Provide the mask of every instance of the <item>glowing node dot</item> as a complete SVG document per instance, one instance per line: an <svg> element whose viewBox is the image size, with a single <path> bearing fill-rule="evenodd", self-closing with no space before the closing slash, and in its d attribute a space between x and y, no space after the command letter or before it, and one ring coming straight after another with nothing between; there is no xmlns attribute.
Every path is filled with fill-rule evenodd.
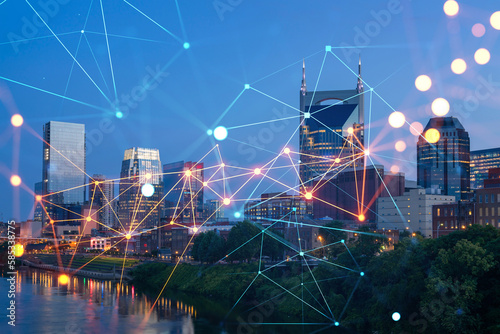
<svg viewBox="0 0 500 334"><path fill-rule="evenodd" d="M285 148L284 151L285 154L289 154L290 152L290 148Z"/></svg>
<svg viewBox="0 0 500 334"><path fill-rule="evenodd" d="M340 158L336 158L335 161L335 163L340 163L341 159L340 161Z"/></svg>
<svg viewBox="0 0 500 334"><path fill-rule="evenodd" d="M398 321L402 318L401 317L400 313L396 312L395 311L392 315L392 319L397 322Z"/></svg>
<svg viewBox="0 0 500 334"><path fill-rule="evenodd" d="M392 165L390 168L391 173L395 174L399 173L400 169L399 166L396 165Z"/></svg>
<svg viewBox="0 0 500 334"><path fill-rule="evenodd" d="M410 132L415 136L420 136L424 129L423 125L419 122L412 122L410 128Z"/></svg>
<svg viewBox="0 0 500 334"><path fill-rule="evenodd" d="M89 222L93 219L89 216L87 218L86 216L86 221Z"/></svg>
<svg viewBox="0 0 500 334"><path fill-rule="evenodd" d="M193 230L195 233L199 230L198 229L197 227L194 227Z"/></svg>
<svg viewBox="0 0 500 334"><path fill-rule="evenodd" d="M336 321L334 324L335 326L339 326L340 325L339 322Z"/></svg>
<svg viewBox="0 0 500 334"><path fill-rule="evenodd" d="M439 131L433 128L431 128L425 132L425 139L430 143L434 143L438 142L440 138L440 134Z"/></svg>
<svg viewBox="0 0 500 334"><path fill-rule="evenodd" d="M425 92L423 91L428 91L432 86L432 81L430 77L426 75L421 75L417 77L415 81L415 87L420 91Z"/></svg>
<svg viewBox="0 0 500 334"><path fill-rule="evenodd" d="M360 214L358 217L359 221L362 222L364 221L366 217L365 216L364 214Z"/></svg>
<svg viewBox="0 0 500 334"><path fill-rule="evenodd" d="M63 274L58 277L58 282L62 285L67 285L69 281L69 277L67 275Z"/></svg>
<svg viewBox="0 0 500 334"><path fill-rule="evenodd" d="M250 89L250 85L249 84L245 84L244 87L244 89Z"/></svg>
<svg viewBox="0 0 500 334"><path fill-rule="evenodd" d="M396 151L401 152L405 151L406 147L406 143L404 141L400 140L395 143L395 147Z"/></svg>
<svg viewBox="0 0 500 334"><path fill-rule="evenodd" d="M299 254L300 256L304 256L304 252L301 251Z"/></svg>
<svg viewBox="0 0 500 334"><path fill-rule="evenodd" d="M211 136L213 134L213 130L209 129L206 131L207 135Z"/></svg>
<svg viewBox="0 0 500 334"><path fill-rule="evenodd" d="M223 126L217 126L213 132L215 139L221 141L227 138L228 134L228 133L227 129Z"/></svg>
<svg viewBox="0 0 500 334"><path fill-rule="evenodd" d="M40 195L36 195L35 198L36 201L39 202L42 200L42 196Z"/></svg>
<svg viewBox="0 0 500 334"><path fill-rule="evenodd" d="M82 35L84 32L84 30L81 30Z"/></svg>
<svg viewBox="0 0 500 334"><path fill-rule="evenodd" d="M448 101L446 99L442 98L436 98L432 103L432 104L431 108L433 113L437 116L444 116L448 113L450 109L450 105Z"/></svg>
<svg viewBox="0 0 500 334"><path fill-rule="evenodd" d="M189 49L190 47L190 43L186 42L183 44L184 49Z"/></svg>
<svg viewBox="0 0 500 334"><path fill-rule="evenodd" d="M171 220L170 225L173 225L174 223L174 221L172 221Z"/></svg>
<svg viewBox="0 0 500 334"><path fill-rule="evenodd" d="M206 186L204 187L208 186L208 182L203 182L203 186Z"/></svg>
<svg viewBox="0 0 500 334"><path fill-rule="evenodd" d="M392 127L397 128L398 128L402 127L405 123L406 120L404 114L398 111L394 111L389 117L389 123Z"/></svg>
<svg viewBox="0 0 500 334"><path fill-rule="evenodd" d="M261 169L257 168L254 169L254 174L257 175L261 174Z"/></svg>
<svg viewBox="0 0 500 334"><path fill-rule="evenodd" d="M298 208L294 207L293 206L292 211L296 212L298 210L296 209Z"/></svg>
<svg viewBox="0 0 500 334"><path fill-rule="evenodd" d="M500 11L496 11L498 12L493 13L490 18L490 23L493 28L497 30L500 30Z"/></svg>
<svg viewBox="0 0 500 334"><path fill-rule="evenodd" d="M225 205L229 205L231 201L230 200L229 198L224 198L223 201L224 206Z"/></svg>
<svg viewBox="0 0 500 334"><path fill-rule="evenodd" d="M126 234L125 238L128 240L132 239L131 238L131 234Z"/></svg>
<svg viewBox="0 0 500 334"><path fill-rule="evenodd" d="M462 59L458 58L459 59L455 59L451 64L451 68L452 72L459 75L464 73L466 71L467 67L467 66L466 62Z"/></svg>
<svg viewBox="0 0 500 334"><path fill-rule="evenodd" d="M349 127L347 131L349 134L353 134L354 133L354 129L351 127Z"/></svg>
<svg viewBox="0 0 500 334"><path fill-rule="evenodd" d="M11 182L12 186L15 186L16 187L20 185L22 181L21 182L21 178L17 175L12 175L10 179L10 184Z"/></svg>
<svg viewBox="0 0 500 334"><path fill-rule="evenodd" d="M221 163L220 167L221 165L221 167L225 167L225 163Z"/></svg>
<svg viewBox="0 0 500 334"><path fill-rule="evenodd" d="M345 240L343 239L342 238L341 243L345 243Z"/></svg>
<svg viewBox="0 0 500 334"><path fill-rule="evenodd" d="M311 116L310 112L305 112L304 114L304 118L308 119L308 118L312 117Z"/></svg>
<svg viewBox="0 0 500 334"><path fill-rule="evenodd" d="M192 174L191 170L187 170L186 172L185 170L185 175L188 177L190 177Z"/></svg>
<svg viewBox="0 0 500 334"><path fill-rule="evenodd" d="M307 200L313 199L311 198L313 197L311 192L306 192L305 197Z"/></svg>
<svg viewBox="0 0 500 334"><path fill-rule="evenodd" d="M24 122L23 117L19 114L14 114L11 118L11 124L15 127L20 127L23 123Z"/></svg>
<svg viewBox="0 0 500 334"><path fill-rule="evenodd" d="M120 111L116 111L115 116L117 117L115 118L121 119L123 117L123 113Z"/></svg>
<svg viewBox="0 0 500 334"><path fill-rule="evenodd" d="M491 56L489 51L488 50L484 48L481 48L477 50L474 55L474 58L477 64L482 65L483 65L487 64L490 60Z"/></svg>
<svg viewBox="0 0 500 334"><path fill-rule="evenodd" d="M16 244L14 247L14 256L17 257L21 257L24 253L24 246L21 244Z"/></svg>
<svg viewBox="0 0 500 334"><path fill-rule="evenodd" d="M95 186L98 186L99 185L99 181L94 181Z"/></svg>
<svg viewBox="0 0 500 334"><path fill-rule="evenodd" d="M51 219L49 222L51 223L49 224L54 224L54 220Z"/></svg>
<svg viewBox="0 0 500 334"><path fill-rule="evenodd" d="M443 7L445 14L451 17L452 17L458 14L459 10L459 6L457 2L453 0L449 0L447 1L446 1Z"/></svg>
<svg viewBox="0 0 500 334"><path fill-rule="evenodd" d="M150 173L146 173L145 176L146 179L150 179L152 176L152 174Z"/></svg>
<svg viewBox="0 0 500 334"><path fill-rule="evenodd" d="M485 35L486 29L484 25L479 23L476 23L472 28L472 34L476 37L480 38L481 37Z"/></svg>
<svg viewBox="0 0 500 334"><path fill-rule="evenodd" d="M365 150L364 153L367 157L368 156L370 155L370 151L369 150Z"/></svg>
<svg viewBox="0 0 500 334"><path fill-rule="evenodd" d="M153 185L149 183L145 183L141 188L141 192L143 196L147 197L151 197L154 194L155 190Z"/></svg>
<svg viewBox="0 0 500 334"><path fill-rule="evenodd" d="M235 212L234 215L234 217L238 219L239 218L241 217L241 213L239 212Z"/></svg>
<svg viewBox="0 0 500 334"><path fill-rule="evenodd" d="M364 272L360 272L360 276L364 276L366 274Z"/></svg>

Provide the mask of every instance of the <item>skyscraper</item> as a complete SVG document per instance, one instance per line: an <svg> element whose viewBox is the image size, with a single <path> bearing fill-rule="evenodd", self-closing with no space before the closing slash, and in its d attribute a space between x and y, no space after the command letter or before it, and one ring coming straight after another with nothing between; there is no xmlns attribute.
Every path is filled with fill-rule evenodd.
<svg viewBox="0 0 500 334"><path fill-rule="evenodd" d="M342 159L339 163L344 164L356 154L360 154L363 143L364 103L364 90L361 75L361 59L359 65L357 87L351 90L307 91L305 76L305 63L303 63L303 72L300 96L301 123L300 130L300 151L301 155L300 178L305 184L311 184L311 180L327 172L335 162L336 157Z"/></svg>
<svg viewBox="0 0 500 334"><path fill-rule="evenodd" d="M98 218L100 223L112 228L115 224L115 216L117 207L115 203L119 202L115 199L114 188L115 182L112 180L107 180L104 175L94 174L92 177L93 180L89 180L89 204L94 208L98 210Z"/></svg>
<svg viewBox="0 0 500 334"><path fill-rule="evenodd" d="M64 209L62 212L60 206L75 205L83 205L85 200L86 162L85 125L81 124L50 121L44 125L43 132L43 136L44 142L43 147L42 194L46 195L45 200L51 202L46 204L50 219L58 220L63 219ZM46 222L49 218L44 215L43 221Z"/></svg>
<svg viewBox="0 0 500 334"><path fill-rule="evenodd" d="M165 201L165 217L184 222L197 222L203 219L203 193L204 171L204 164L202 163L180 161L163 165L163 178Z"/></svg>
<svg viewBox="0 0 500 334"><path fill-rule="evenodd" d="M468 199L470 191L470 143L469 136L462 125L456 117L436 117L430 119L424 130L424 134L430 129L436 129L439 133L439 140L435 143L429 143L424 137L426 136L420 136L417 145L417 181L418 185L424 188L436 188L441 189L441 194L446 195L454 195L458 201Z"/></svg>
<svg viewBox="0 0 500 334"><path fill-rule="evenodd" d="M158 149L139 148L130 148L125 151L121 169L119 189L119 209L118 211L119 223L128 229L134 229L138 227L150 228L158 225L162 206L160 202L162 195L161 161Z"/></svg>
<svg viewBox="0 0 500 334"><path fill-rule="evenodd" d="M470 155L471 179L471 189L479 189L483 188L483 180L488 179L488 170L494 168L500 168L500 148L493 148L489 149L471 151Z"/></svg>

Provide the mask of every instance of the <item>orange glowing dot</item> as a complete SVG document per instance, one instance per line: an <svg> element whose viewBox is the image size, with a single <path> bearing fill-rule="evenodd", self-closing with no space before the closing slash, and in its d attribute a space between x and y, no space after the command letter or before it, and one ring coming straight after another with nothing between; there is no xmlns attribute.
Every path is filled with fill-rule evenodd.
<svg viewBox="0 0 500 334"><path fill-rule="evenodd" d="M336 158L335 161L335 163L340 163L341 159L340 161L340 158Z"/></svg>
<svg viewBox="0 0 500 334"><path fill-rule="evenodd" d="M488 63L489 62L491 57L490 53L487 49L483 48L480 48L475 52L474 57L475 61L480 65L484 65Z"/></svg>
<svg viewBox="0 0 500 334"><path fill-rule="evenodd" d="M428 91L432 86L432 81L430 77L426 75L421 75L417 77L415 81L415 87L420 91L425 92L423 91Z"/></svg>
<svg viewBox="0 0 500 334"><path fill-rule="evenodd" d="M400 140L395 143L395 147L396 151L401 152L405 151L406 147L406 143L404 141Z"/></svg>
<svg viewBox="0 0 500 334"><path fill-rule="evenodd" d="M24 246L21 244L16 244L14 247L13 252L14 250L14 256L17 257L21 257L24 253Z"/></svg>
<svg viewBox="0 0 500 334"><path fill-rule="evenodd" d="M480 38L481 37L485 35L486 29L484 25L479 23L476 23L472 28L472 34L476 37Z"/></svg>
<svg viewBox="0 0 500 334"><path fill-rule="evenodd" d="M442 98L436 98L432 103L431 109L436 116L444 116L448 113L450 109L450 105L448 101L446 99Z"/></svg>
<svg viewBox="0 0 500 334"><path fill-rule="evenodd" d="M146 173L145 176L146 179L150 179L152 176L152 174L150 173Z"/></svg>
<svg viewBox="0 0 500 334"><path fill-rule="evenodd" d="M127 240L131 239L131 234L129 233L128 234L127 233L125 237Z"/></svg>
<svg viewBox="0 0 500 334"><path fill-rule="evenodd" d="M40 195L36 195L35 198L36 201L39 202L42 200L42 196Z"/></svg>
<svg viewBox="0 0 500 334"><path fill-rule="evenodd" d="M370 152L368 149L364 151L364 154L367 156L371 155L370 154Z"/></svg>
<svg viewBox="0 0 500 334"><path fill-rule="evenodd" d="M231 201L230 200L229 198L224 198L223 201L224 206L225 205L229 205Z"/></svg>
<svg viewBox="0 0 500 334"><path fill-rule="evenodd" d="M17 175L12 175L10 179L11 184L14 186L19 186L21 183L21 178Z"/></svg>
<svg viewBox="0 0 500 334"><path fill-rule="evenodd" d="M58 277L58 282L62 285L67 285L69 281L69 277L65 274L63 274Z"/></svg>
<svg viewBox="0 0 500 334"><path fill-rule="evenodd" d="M305 194L305 198L308 200L312 199L312 197L313 197L311 192L306 192Z"/></svg>
<svg viewBox="0 0 500 334"><path fill-rule="evenodd" d="M454 73L459 75L464 73L466 71L467 67L467 66L466 62L462 59L458 58L459 59L455 59L451 64L451 69L453 72Z"/></svg>
<svg viewBox="0 0 500 334"><path fill-rule="evenodd" d="M289 154L290 152L290 148L285 148L284 151L285 154Z"/></svg>
<svg viewBox="0 0 500 334"><path fill-rule="evenodd" d="M395 174L399 172L400 170L399 166L395 165L392 165L390 169L391 173Z"/></svg>
<svg viewBox="0 0 500 334"><path fill-rule="evenodd" d="M11 118L11 124L15 127L20 127L23 123L24 122L23 117L19 114L14 114Z"/></svg>
<svg viewBox="0 0 500 334"><path fill-rule="evenodd" d="M199 230L198 229L197 227L194 227L193 230L195 233Z"/></svg>
<svg viewBox="0 0 500 334"><path fill-rule="evenodd" d="M174 223L174 221L172 221L171 220L170 225L173 225Z"/></svg>
<svg viewBox="0 0 500 334"><path fill-rule="evenodd" d="M359 221L363 222L365 219L365 215L361 214L358 216Z"/></svg>
<svg viewBox="0 0 500 334"><path fill-rule="evenodd" d="M347 131L349 134L353 134L354 133L354 129L351 127L349 127Z"/></svg>
<svg viewBox="0 0 500 334"><path fill-rule="evenodd" d="M425 132L425 139L430 143L434 143L438 142L440 138L440 134L438 130L431 128Z"/></svg>
<svg viewBox="0 0 500 334"><path fill-rule="evenodd" d="M54 220L51 219L49 222L51 223L49 224L54 224Z"/></svg>
<svg viewBox="0 0 500 334"><path fill-rule="evenodd" d="M208 184L208 182L203 182L203 186L205 186L205 188Z"/></svg>
<svg viewBox="0 0 500 334"><path fill-rule="evenodd" d="M493 13L490 18L490 23L493 28L497 30L500 30L500 11L496 11L498 12Z"/></svg>
<svg viewBox="0 0 500 334"><path fill-rule="evenodd" d="M398 128L402 127L405 123L406 119L404 114L398 111L394 111L389 117L389 123L392 127L397 128Z"/></svg>
<svg viewBox="0 0 500 334"><path fill-rule="evenodd" d="M412 122L410 128L410 132L415 136L420 136L424 129L423 125L419 122Z"/></svg>
<svg viewBox="0 0 500 334"><path fill-rule="evenodd" d="M254 174L257 175L261 174L261 169L257 168L255 169L254 170Z"/></svg>
<svg viewBox="0 0 500 334"><path fill-rule="evenodd" d="M86 221L89 222L93 219L89 216L87 218L86 216Z"/></svg>
<svg viewBox="0 0 500 334"><path fill-rule="evenodd" d="M445 14L451 17L457 15L459 11L459 6L457 2L453 0L450 0L446 1L443 7Z"/></svg>

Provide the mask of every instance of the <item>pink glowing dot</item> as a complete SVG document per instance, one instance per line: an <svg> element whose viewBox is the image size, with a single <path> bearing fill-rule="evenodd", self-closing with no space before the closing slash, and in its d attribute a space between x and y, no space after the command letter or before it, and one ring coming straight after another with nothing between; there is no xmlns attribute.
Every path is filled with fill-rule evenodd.
<svg viewBox="0 0 500 334"><path fill-rule="evenodd" d="M480 37L484 36L484 35L486 31L485 27L483 24L477 23L472 28L472 34L476 37L480 38Z"/></svg>

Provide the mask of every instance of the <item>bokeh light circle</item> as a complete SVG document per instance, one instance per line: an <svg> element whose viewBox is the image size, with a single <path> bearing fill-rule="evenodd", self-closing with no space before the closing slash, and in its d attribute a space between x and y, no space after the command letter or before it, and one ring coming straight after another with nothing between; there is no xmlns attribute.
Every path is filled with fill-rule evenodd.
<svg viewBox="0 0 500 334"><path fill-rule="evenodd" d="M484 65L488 63L489 62L491 57L490 53L487 49L483 48L480 48L475 52L474 57L475 61L480 65Z"/></svg>
<svg viewBox="0 0 500 334"><path fill-rule="evenodd" d="M396 151L401 152L405 151L406 147L406 143L402 140L400 140L395 143L395 147Z"/></svg>
<svg viewBox="0 0 500 334"><path fill-rule="evenodd" d="M486 29L484 25L480 23L476 23L472 28L472 34L476 37L480 38L481 37L485 35Z"/></svg>
<svg viewBox="0 0 500 334"><path fill-rule="evenodd" d="M395 165L392 165L390 169L391 173L395 174L398 173L399 173L400 169L399 166Z"/></svg>
<svg viewBox="0 0 500 334"><path fill-rule="evenodd" d="M445 14L451 17L457 15L459 11L459 5L456 1L452 0L447 0L449 1L446 1L443 7Z"/></svg>
<svg viewBox="0 0 500 334"><path fill-rule="evenodd" d="M490 18L490 23L493 28L497 30L500 30L500 11L496 11L498 12L493 13Z"/></svg>
<svg viewBox="0 0 500 334"><path fill-rule="evenodd" d="M392 127L397 128L398 128L402 127L405 123L406 120L404 114L398 111L394 111L389 117L389 123Z"/></svg>
<svg viewBox="0 0 500 334"><path fill-rule="evenodd" d="M226 139L228 134L228 133L227 129L223 126L219 126L214 129L213 134L216 140L217 140L221 141Z"/></svg>
<svg viewBox="0 0 500 334"><path fill-rule="evenodd" d="M24 246L21 244L15 244L14 249L14 256L17 257L21 257L24 253Z"/></svg>
<svg viewBox="0 0 500 334"><path fill-rule="evenodd" d="M397 322L398 321L401 319L401 316L399 312L394 312L392 315L392 319Z"/></svg>
<svg viewBox="0 0 500 334"><path fill-rule="evenodd" d="M444 116L448 113L450 109L450 105L448 101L446 99L442 98L436 98L432 103L432 111L436 116L440 116L440 117Z"/></svg>
<svg viewBox="0 0 500 334"><path fill-rule="evenodd" d="M235 212L234 215L235 218L237 219L241 217L241 213L239 212Z"/></svg>
<svg viewBox="0 0 500 334"><path fill-rule="evenodd" d="M141 192L143 196L147 197L151 197L154 194L155 190L153 185L149 183L145 183L141 188Z"/></svg>
<svg viewBox="0 0 500 334"><path fill-rule="evenodd" d="M451 70L456 74L462 74L466 71L467 67L466 61L460 58L456 58L451 64Z"/></svg>
<svg viewBox="0 0 500 334"><path fill-rule="evenodd" d="M434 143L438 142L440 138L440 134L439 131L433 128L429 129L425 132L425 139L430 143Z"/></svg>
<svg viewBox="0 0 500 334"><path fill-rule="evenodd" d="M410 128L410 132L415 136L420 136L424 129L423 125L419 122L415 121L417 122L412 122Z"/></svg>
<svg viewBox="0 0 500 334"><path fill-rule="evenodd" d="M62 285L67 285L69 281L69 277L65 274L63 274L58 277L58 282Z"/></svg>
<svg viewBox="0 0 500 334"><path fill-rule="evenodd" d="M426 75L421 75L417 77L415 81L415 87L420 91L427 91L431 88L432 84L432 81L430 77Z"/></svg>
<svg viewBox="0 0 500 334"><path fill-rule="evenodd" d="M10 183L14 186L16 187L20 185L22 181L20 177L17 175L12 175L10 179Z"/></svg>
<svg viewBox="0 0 500 334"><path fill-rule="evenodd" d="M20 127L23 123L24 122L23 117L19 114L14 114L11 118L11 124L15 127Z"/></svg>

